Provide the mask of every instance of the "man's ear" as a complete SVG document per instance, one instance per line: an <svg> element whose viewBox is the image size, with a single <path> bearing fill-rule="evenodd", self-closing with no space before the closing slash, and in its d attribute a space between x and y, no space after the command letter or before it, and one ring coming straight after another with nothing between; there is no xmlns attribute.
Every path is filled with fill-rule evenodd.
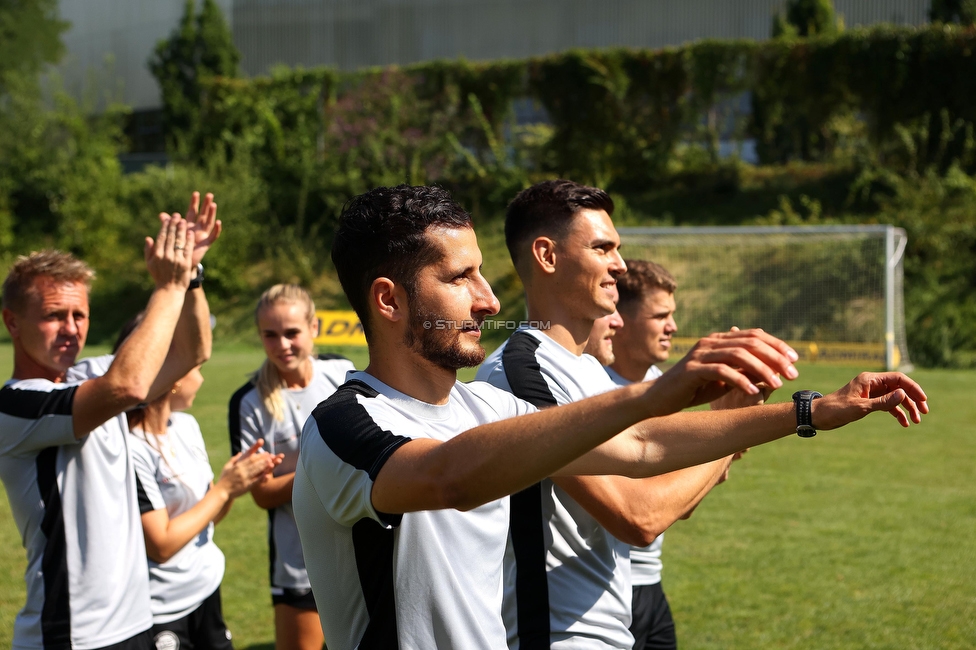
<svg viewBox="0 0 976 650"><path fill-rule="evenodd" d="M531 248L532 258L533 262L540 271L546 274L550 274L555 272L556 257L556 242L550 238L546 237L537 237L532 243Z"/></svg>
<svg viewBox="0 0 976 650"><path fill-rule="evenodd" d="M2 309L2 315L5 326L13 339L19 338L19 326L16 314L8 308Z"/></svg>
<svg viewBox="0 0 976 650"><path fill-rule="evenodd" d="M398 284L386 277L379 277L372 282L370 289L370 307L377 312L379 318L392 322L396 322L406 318L408 314L408 308L405 290L402 285Z"/></svg>

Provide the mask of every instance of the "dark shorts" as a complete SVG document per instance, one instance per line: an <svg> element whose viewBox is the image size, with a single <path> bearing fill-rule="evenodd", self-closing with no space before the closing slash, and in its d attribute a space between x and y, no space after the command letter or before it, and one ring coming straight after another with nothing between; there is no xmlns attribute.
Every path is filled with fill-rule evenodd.
<svg viewBox="0 0 976 650"><path fill-rule="evenodd" d="M153 648L152 641L151 630L146 630L121 642L100 648L99 650L150 650Z"/></svg>
<svg viewBox="0 0 976 650"><path fill-rule="evenodd" d="M163 624L153 625L151 630L153 643L150 647L156 650L233 650L231 635L223 619L220 592L219 588L201 604L198 608L183 618Z"/></svg>
<svg viewBox="0 0 976 650"><path fill-rule="evenodd" d="M677 646L675 627L670 608L660 582L652 585L633 586L633 601L632 605L633 619L630 629L635 639L634 650L676 650Z"/></svg>
<svg viewBox="0 0 976 650"><path fill-rule="evenodd" d="M285 604L302 610L311 611L317 611L317 607L311 589L275 589L275 591L281 593L272 593L272 599L273 605Z"/></svg>

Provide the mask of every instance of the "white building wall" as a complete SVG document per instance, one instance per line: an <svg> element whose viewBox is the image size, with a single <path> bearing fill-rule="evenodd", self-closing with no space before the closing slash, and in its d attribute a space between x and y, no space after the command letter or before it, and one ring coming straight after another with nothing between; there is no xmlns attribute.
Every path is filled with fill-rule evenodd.
<svg viewBox="0 0 976 650"><path fill-rule="evenodd" d="M273 65L332 66L348 71L365 66L412 63L436 58L482 60L531 57L575 48L622 46L658 48L700 39L769 38L773 13L781 7L784 0L220 0L242 55L242 68L246 75L266 74ZM70 55L62 70L70 89L80 90L89 68L103 66L107 55L113 59L111 75L119 79L124 100L138 110L159 106L158 90L146 64L157 41L167 36L178 23L184 4L183 0L61 0L61 15L74 24L64 38ZM925 23L931 0L834 0L848 28L885 22L917 25Z"/></svg>

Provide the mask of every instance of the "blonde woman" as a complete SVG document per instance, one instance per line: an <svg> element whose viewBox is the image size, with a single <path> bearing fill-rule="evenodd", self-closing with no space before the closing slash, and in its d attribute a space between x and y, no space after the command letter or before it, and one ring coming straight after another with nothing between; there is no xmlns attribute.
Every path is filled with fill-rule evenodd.
<svg viewBox="0 0 976 650"><path fill-rule="evenodd" d="M275 615L276 649L281 650L321 650L324 640L315 602L309 583L291 502L293 478L297 462L302 428L311 411L344 383L347 371L354 370L353 363L340 357L316 358L312 356L314 339L319 334L313 301L305 290L295 285L279 284L268 289L261 297L255 311L255 320L267 357L252 379L234 394L229 405L229 423L232 451L236 454L263 439L264 449L272 454L284 454L284 461L273 471L273 478L251 490L255 502L268 511L268 530L271 592Z"/></svg>

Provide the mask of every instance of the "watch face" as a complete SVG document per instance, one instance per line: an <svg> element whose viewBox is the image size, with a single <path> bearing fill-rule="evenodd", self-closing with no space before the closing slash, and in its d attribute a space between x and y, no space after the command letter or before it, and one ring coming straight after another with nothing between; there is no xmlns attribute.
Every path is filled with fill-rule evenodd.
<svg viewBox="0 0 976 650"><path fill-rule="evenodd" d="M808 438L814 437L817 433L816 429L811 426L807 425L799 425L796 431L797 435L801 437Z"/></svg>

